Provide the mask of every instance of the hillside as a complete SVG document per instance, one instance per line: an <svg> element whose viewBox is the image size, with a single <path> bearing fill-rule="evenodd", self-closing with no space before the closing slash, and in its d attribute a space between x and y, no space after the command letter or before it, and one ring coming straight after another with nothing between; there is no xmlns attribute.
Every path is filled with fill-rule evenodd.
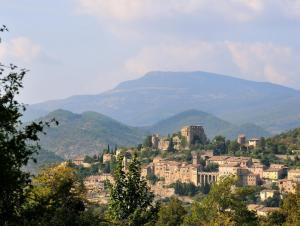
<svg viewBox="0 0 300 226"><path fill-rule="evenodd" d="M300 126L300 91L278 85L269 83L249 81L228 76L204 72L151 72L138 79L124 82L113 89L98 95L90 95L74 96L66 99L50 101L29 106L30 112L35 115L41 112L49 112L60 108L79 113L86 111L91 111L100 112L126 124L137 126L143 126L150 125L156 122L189 109L195 109L210 113L236 124L254 123L257 125L276 133L293 127ZM27 119L33 118L28 113L25 117Z"/></svg>
<svg viewBox="0 0 300 226"><path fill-rule="evenodd" d="M222 135L229 139L236 139L239 133L244 133L248 137L253 137L270 136L270 133L266 131L260 127L253 124L246 124L238 126L223 120L215 116L201 111L195 110L190 110L177 114L166 119L162 120L150 127L147 129L153 133L158 133L164 135L170 134L179 131L182 127L186 125L199 124L203 126L207 135L210 139L217 135Z"/></svg>
<svg viewBox="0 0 300 226"><path fill-rule="evenodd" d="M64 161L65 160L54 153L46 150L45 149L41 149L38 154L34 156L36 158L37 162L35 164L31 159L28 163L24 168L25 171L28 171L35 174L43 167L46 167L52 164L54 164L59 163Z"/></svg>
<svg viewBox="0 0 300 226"><path fill-rule="evenodd" d="M50 151L61 157L66 158L81 154L93 154L98 153L109 144L112 146L118 145L119 146L126 146L135 145L143 141L144 132L136 128L127 126L99 113L91 112L85 112L81 114L75 114L71 112L63 110L57 110L40 119L47 120L54 118L59 121L59 125L57 127L53 127L46 130L47 134L46 136L41 136L41 141L40 141L42 148Z"/></svg>
<svg viewBox="0 0 300 226"><path fill-rule="evenodd" d="M296 128L296 129L291 130L269 138L269 141L274 144L283 145L289 149L292 150L300 150L300 128Z"/></svg>

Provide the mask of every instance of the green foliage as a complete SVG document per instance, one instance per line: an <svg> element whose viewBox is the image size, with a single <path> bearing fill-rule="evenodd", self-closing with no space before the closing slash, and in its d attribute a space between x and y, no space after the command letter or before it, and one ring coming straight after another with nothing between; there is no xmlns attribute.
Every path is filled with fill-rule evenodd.
<svg viewBox="0 0 300 226"><path fill-rule="evenodd" d="M219 165L215 163L210 163L206 165L203 169L204 172L217 172L219 167Z"/></svg>
<svg viewBox="0 0 300 226"><path fill-rule="evenodd" d="M239 151L241 148L240 144L236 143L238 142L234 140L235 141L230 141L227 148L228 149L228 153L232 155L236 155L234 154Z"/></svg>
<svg viewBox="0 0 300 226"><path fill-rule="evenodd" d="M81 114L77 114L63 110L57 110L42 118L44 120L55 117L60 123L59 127L46 129L47 136L41 138L40 142L42 147L58 155L63 157L67 155L90 155L108 148L107 144L111 144L121 146L129 146L136 145L141 142L144 137L144 132L141 130L133 127L127 126L99 113L91 112L85 112Z"/></svg>
<svg viewBox="0 0 300 226"><path fill-rule="evenodd" d="M247 210L246 204L243 201L243 197L242 193L233 191L233 187L236 181L231 177L225 177L218 183L214 184L208 196L203 199L199 202L195 201L192 205L191 214L185 218L184 225L190 226L197 225L246 225L259 225L255 214Z"/></svg>
<svg viewBox="0 0 300 226"><path fill-rule="evenodd" d="M300 149L300 128L296 128L287 132L274 136L271 138L267 139L266 143L271 143L278 146L274 148L277 148L278 152L283 152L283 150L287 151L288 150L295 150Z"/></svg>
<svg viewBox="0 0 300 226"><path fill-rule="evenodd" d="M84 162L87 163L94 163L96 160L97 162L97 160L90 156L86 155L84 159Z"/></svg>
<svg viewBox="0 0 300 226"><path fill-rule="evenodd" d="M147 175L146 179L150 181L152 185L153 184L154 185L159 179L155 174L151 173Z"/></svg>
<svg viewBox="0 0 300 226"><path fill-rule="evenodd" d="M283 225L288 226L296 225L300 225L300 187L298 184L295 194L291 193L288 194L283 200L283 204L282 204L280 212L281 212L284 217L285 215L285 220Z"/></svg>
<svg viewBox="0 0 300 226"><path fill-rule="evenodd" d="M140 167L140 163L135 155L132 160L128 167L128 171L125 172L122 165L122 155L118 160L117 166L114 172L114 176L115 182L111 187L108 214L108 219L115 224L140 225L148 223L152 221L156 218L157 212L158 210L156 206L153 206L153 201L154 195L150 192L146 182L141 176Z"/></svg>
<svg viewBox="0 0 300 226"><path fill-rule="evenodd" d="M26 194L26 202L23 206L23 212L22 225L33 225L54 226L58 225L75 226L79 226L83 225L81 222L80 217L85 209L84 200L84 188L73 168L61 164L57 166L44 169L40 172L38 176L33 179L32 187L30 187Z"/></svg>
<svg viewBox="0 0 300 226"><path fill-rule="evenodd" d="M152 136L146 136L146 138L144 140L143 145L144 147L148 147L151 148L152 146Z"/></svg>
<svg viewBox="0 0 300 226"><path fill-rule="evenodd" d="M22 82L27 70L18 68L18 67L12 64L6 66L0 63L0 179L0 225L5 225L14 220L19 215L20 207L24 201L24 188L30 184L30 174L22 171L22 167L26 165L30 159L34 159L32 155L38 151L39 147L38 143L39 139L38 134L44 131L44 126L46 126L50 123L37 122L25 125L23 125L21 121L22 113L26 108L15 99L23 86ZM4 25L0 30L2 32L7 30Z"/></svg>
<svg viewBox="0 0 300 226"><path fill-rule="evenodd" d="M183 206L181 201L176 198L171 198L170 202L160 208L160 210L158 214L158 219L155 225L156 226L180 226L183 221L184 217L187 213L187 212Z"/></svg>
<svg viewBox="0 0 300 226"><path fill-rule="evenodd" d="M170 186L175 189L175 194L177 194L183 196L192 196L196 195L198 191L199 191L197 186L196 186L192 183L183 183L179 181L178 181Z"/></svg>
<svg viewBox="0 0 300 226"><path fill-rule="evenodd" d="M40 169L46 167L51 166L51 165L60 163L64 161L64 159L58 156L54 153L46 150L44 149L40 149L37 153L32 156L36 159L36 162L35 162L31 160L28 163L24 168L24 170L33 174L37 174Z"/></svg>
<svg viewBox="0 0 300 226"><path fill-rule="evenodd" d="M271 207L279 207L281 199L280 196L279 192L275 192L274 196L272 197L267 198L264 202L263 201L264 206Z"/></svg>

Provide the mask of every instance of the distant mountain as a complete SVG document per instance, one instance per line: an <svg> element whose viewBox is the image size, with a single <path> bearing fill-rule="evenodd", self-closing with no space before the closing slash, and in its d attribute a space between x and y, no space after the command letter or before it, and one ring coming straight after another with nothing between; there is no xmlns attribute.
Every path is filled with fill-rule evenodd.
<svg viewBox="0 0 300 226"><path fill-rule="evenodd" d="M86 111L91 111L100 112L126 124L137 126L150 125L158 121L189 109L195 109L204 111L215 115L236 124L253 123L266 129L273 132L278 132L295 127L300 126L300 91L270 83L249 81L228 76L204 72L161 72L157 71L148 73L141 78L134 80L123 82L115 88L111 90L98 95L90 95L74 96L66 99L50 101L29 106L30 111L36 114L43 112L49 112L54 110L60 108L80 113ZM30 115L26 114L24 118L31 119Z"/></svg>
<svg viewBox="0 0 300 226"><path fill-rule="evenodd" d="M116 145L121 146L125 146L136 145L142 142L145 133L143 130L125 125L104 115L93 112L85 112L81 114L77 114L63 110L57 110L40 119L47 121L54 118L59 121L59 125L46 129L47 136L42 135L40 143L43 149L53 152L57 155L66 159L81 154L90 154L90 155L101 152L109 144L112 148Z"/></svg>
<svg viewBox="0 0 300 226"><path fill-rule="evenodd" d="M207 113L201 111L195 110L188 110L170 117L166 119L162 120L147 128L147 129L153 133L158 133L164 135L171 134L180 130L183 126L195 124L199 124L203 126L207 135L210 139L217 135L222 135L229 139L235 139L241 133L245 134L248 137L259 137L263 136L266 137L272 135L267 131L260 127L253 124L246 124L238 126L223 120L217 117Z"/></svg>

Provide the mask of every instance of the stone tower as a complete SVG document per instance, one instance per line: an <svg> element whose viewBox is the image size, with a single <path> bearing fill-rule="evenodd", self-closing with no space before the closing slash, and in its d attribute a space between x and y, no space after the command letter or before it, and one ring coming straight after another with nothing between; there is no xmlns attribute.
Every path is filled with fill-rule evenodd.
<svg viewBox="0 0 300 226"><path fill-rule="evenodd" d="M199 125L192 125L190 126L186 126L181 129L181 135L186 138L187 144L189 146L196 143L196 141L201 143L202 144L206 143L207 139L207 138L204 131L203 127Z"/></svg>
<svg viewBox="0 0 300 226"><path fill-rule="evenodd" d="M152 148L157 149L158 149L159 143L159 141L160 139L158 134L153 134L151 138L152 146Z"/></svg>
<svg viewBox="0 0 300 226"><path fill-rule="evenodd" d="M195 166L200 164L200 158L199 153L198 153L194 151L192 151L191 155L192 153L192 164L195 165Z"/></svg>
<svg viewBox="0 0 300 226"><path fill-rule="evenodd" d="M244 134L240 134L237 139L237 143L241 145L245 145L246 143L246 136Z"/></svg>

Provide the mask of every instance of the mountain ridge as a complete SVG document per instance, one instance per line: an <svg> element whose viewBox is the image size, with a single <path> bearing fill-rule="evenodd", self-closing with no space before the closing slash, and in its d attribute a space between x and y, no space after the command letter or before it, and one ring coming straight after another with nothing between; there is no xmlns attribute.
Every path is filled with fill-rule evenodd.
<svg viewBox="0 0 300 226"><path fill-rule="evenodd" d="M254 124L235 125L231 123L221 119L215 116L205 112L193 109L190 109L160 121L151 126L146 128L153 133L158 133L162 135L172 134L179 131L184 126L189 125L193 125L198 124L203 126L206 134L210 139L217 135L221 135L226 137L228 139L235 140L240 133L244 134L248 137L253 137L255 136L260 137L264 136L265 137L272 136L269 132L258 126Z"/></svg>
<svg viewBox="0 0 300 226"><path fill-rule="evenodd" d="M83 95L75 96L57 101L54 100L30 106L31 111L51 111L60 108L79 113L86 111L93 111L100 112L113 118L123 123L133 126L148 126L158 121L173 115L192 108L210 113L235 124L254 123L274 133L280 132L293 127L300 126L300 106L298 106L300 101L300 91L279 85L263 82L250 81L234 77L205 72L151 72L140 78L134 80L126 81L121 83L113 89L97 95ZM286 109L292 109L287 112Z"/></svg>
<svg viewBox="0 0 300 226"><path fill-rule="evenodd" d="M143 130L125 125L109 117L99 113L93 112L85 112L81 114L72 113L72 112L60 109L50 113L46 116L38 120L48 121L50 119L55 118L60 124L56 127L46 128L47 136L40 136L40 144L43 149L53 152L57 155L66 159L82 154L84 155L89 154L98 154L109 145L116 146L114 145L123 146L136 145L142 141L145 133Z"/></svg>

